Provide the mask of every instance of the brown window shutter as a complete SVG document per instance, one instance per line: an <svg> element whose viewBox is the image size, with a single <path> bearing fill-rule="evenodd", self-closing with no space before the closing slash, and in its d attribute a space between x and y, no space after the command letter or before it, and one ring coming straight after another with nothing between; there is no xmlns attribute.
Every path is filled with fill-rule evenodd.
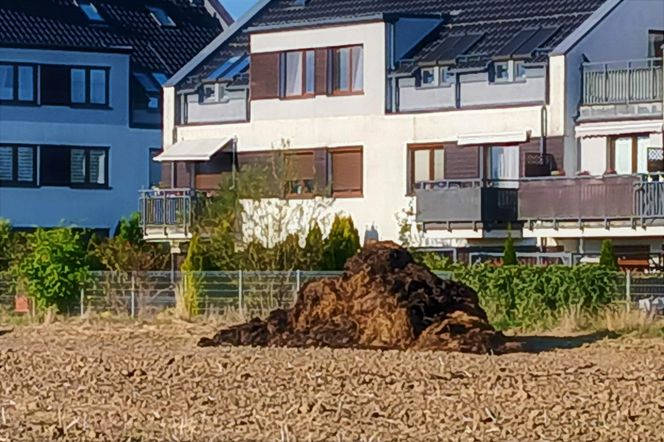
<svg viewBox="0 0 664 442"><path fill-rule="evenodd" d="M459 146L454 143L446 143L444 149L445 154L444 165L445 169L444 176L449 180L469 179L480 178L480 173L479 169L480 161L480 146Z"/></svg>
<svg viewBox="0 0 664 442"><path fill-rule="evenodd" d="M332 185L332 196L356 196L362 194L363 186L362 153L362 148L349 148L347 149L336 149L331 151Z"/></svg>
<svg viewBox="0 0 664 442"><path fill-rule="evenodd" d="M328 151L324 148L318 148L313 151L313 158L315 175L314 178L314 184L315 194L317 195L328 196Z"/></svg>
<svg viewBox="0 0 664 442"><path fill-rule="evenodd" d="M260 193L266 197L279 197L283 195L283 182L279 175L279 166L276 152L264 152L242 152L238 153L238 158L239 174L248 173L261 176L263 180L256 182L254 188L255 193L249 197L258 197Z"/></svg>
<svg viewBox="0 0 664 442"><path fill-rule="evenodd" d="M171 188L171 182L172 184L171 177L171 162L162 162L161 165L162 174L161 177L161 182L160 184L162 188Z"/></svg>
<svg viewBox="0 0 664 442"><path fill-rule="evenodd" d="M191 169L190 163L182 162L178 162L176 165L176 188L191 188L191 176L190 167Z"/></svg>
<svg viewBox="0 0 664 442"><path fill-rule="evenodd" d="M279 53L259 53L251 55L250 71L251 85L251 100L262 99L271 99L279 97Z"/></svg>
<svg viewBox="0 0 664 442"><path fill-rule="evenodd" d="M324 48L322 49L316 49L315 54L315 70L316 74L315 83L315 91L316 95L324 95L328 93L328 50Z"/></svg>

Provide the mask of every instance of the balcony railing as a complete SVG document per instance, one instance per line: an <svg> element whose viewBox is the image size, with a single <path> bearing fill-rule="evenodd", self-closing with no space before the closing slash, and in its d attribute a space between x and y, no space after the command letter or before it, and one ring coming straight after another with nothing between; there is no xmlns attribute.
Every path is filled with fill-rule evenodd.
<svg viewBox="0 0 664 442"><path fill-rule="evenodd" d="M517 221L518 183L514 181L462 180L442 180L444 181L420 182L416 183L417 210L416 221L426 224L473 224L482 223L484 228L490 229L499 225Z"/></svg>
<svg viewBox="0 0 664 442"><path fill-rule="evenodd" d="M663 72L661 59L648 59L644 60L625 61L604 63L585 63L582 68L583 74L583 88L582 105L586 106L599 105L624 104L654 102L661 102L663 98Z"/></svg>
<svg viewBox="0 0 664 442"><path fill-rule="evenodd" d="M144 238L148 240L184 240L191 239L193 216L199 196L196 191L189 189L162 189L158 190L148 190L140 192L140 205L141 225L143 230Z"/></svg>
<svg viewBox="0 0 664 442"><path fill-rule="evenodd" d="M644 175L630 175L624 176L612 175L602 177L550 178L526 179L521 181L519 191L519 213L518 218L522 221L533 221L576 222L625 220L635 223L649 220L664 219L664 182L659 180L659 176L651 177Z"/></svg>

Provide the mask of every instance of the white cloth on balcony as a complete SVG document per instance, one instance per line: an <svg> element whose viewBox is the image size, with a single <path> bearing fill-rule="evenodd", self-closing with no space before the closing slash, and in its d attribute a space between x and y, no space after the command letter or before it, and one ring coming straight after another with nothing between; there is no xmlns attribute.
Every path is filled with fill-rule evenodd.
<svg viewBox="0 0 664 442"><path fill-rule="evenodd" d="M227 138L211 139L187 140L182 140L177 142L168 148L162 153L155 157L155 161L162 162L195 161L209 161L213 155L228 145L234 139L231 137L225 137Z"/></svg>

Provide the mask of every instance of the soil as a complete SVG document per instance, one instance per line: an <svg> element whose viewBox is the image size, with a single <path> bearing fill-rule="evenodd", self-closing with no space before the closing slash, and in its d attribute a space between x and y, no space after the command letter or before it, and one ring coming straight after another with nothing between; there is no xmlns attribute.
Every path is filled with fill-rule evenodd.
<svg viewBox="0 0 664 442"><path fill-rule="evenodd" d="M424 266L417 264L406 250L391 242L377 242L367 246L347 262L342 276L313 281L303 286L298 295L295 305L289 310L274 310L265 320L257 318L247 323L220 330L214 337L200 339L199 347L226 345L247 346L318 347L376 349L406 349L456 351L481 354L505 352L508 348L514 350L514 343L507 347L503 335L493 329L480 305L477 293L463 284L439 278Z"/></svg>
<svg viewBox="0 0 664 442"><path fill-rule="evenodd" d="M0 337L0 441L55 441L310 442L549 441L661 441L664 424L664 340L658 339L613 338L602 334L566 338L544 337L520 339L532 341L533 350L552 349L541 353L516 353L498 356L418 351L385 351L345 349L255 348L242 347L198 348L194 345L201 335L213 333L217 326L195 326L173 322L161 325L85 324L59 324L18 328Z"/></svg>

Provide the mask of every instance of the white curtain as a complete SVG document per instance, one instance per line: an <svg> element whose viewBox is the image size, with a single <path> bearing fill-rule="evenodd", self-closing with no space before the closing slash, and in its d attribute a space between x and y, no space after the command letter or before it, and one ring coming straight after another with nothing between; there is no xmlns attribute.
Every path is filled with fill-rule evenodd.
<svg viewBox="0 0 664 442"><path fill-rule="evenodd" d="M286 96L295 96L302 95L302 52L288 52L286 55Z"/></svg>
<svg viewBox="0 0 664 442"><path fill-rule="evenodd" d="M639 136L637 139L637 173L648 173L648 151L651 145L650 140L650 136Z"/></svg>
<svg viewBox="0 0 664 442"><path fill-rule="evenodd" d="M491 160L490 179L502 181L495 184L500 187L518 187L519 171L519 146L495 146L490 149L491 155Z"/></svg>
<svg viewBox="0 0 664 442"><path fill-rule="evenodd" d="M632 137L615 138L614 147L614 163L616 174L632 174Z"/></svg>
<svg viewBox="0 0 664 442"><path fill-rule="evenodd" d="M352 77L352 91L363 91L363 71L364 67L363 60L363 47L359 46L352 48L352 70L353 68Z"/></svg>

